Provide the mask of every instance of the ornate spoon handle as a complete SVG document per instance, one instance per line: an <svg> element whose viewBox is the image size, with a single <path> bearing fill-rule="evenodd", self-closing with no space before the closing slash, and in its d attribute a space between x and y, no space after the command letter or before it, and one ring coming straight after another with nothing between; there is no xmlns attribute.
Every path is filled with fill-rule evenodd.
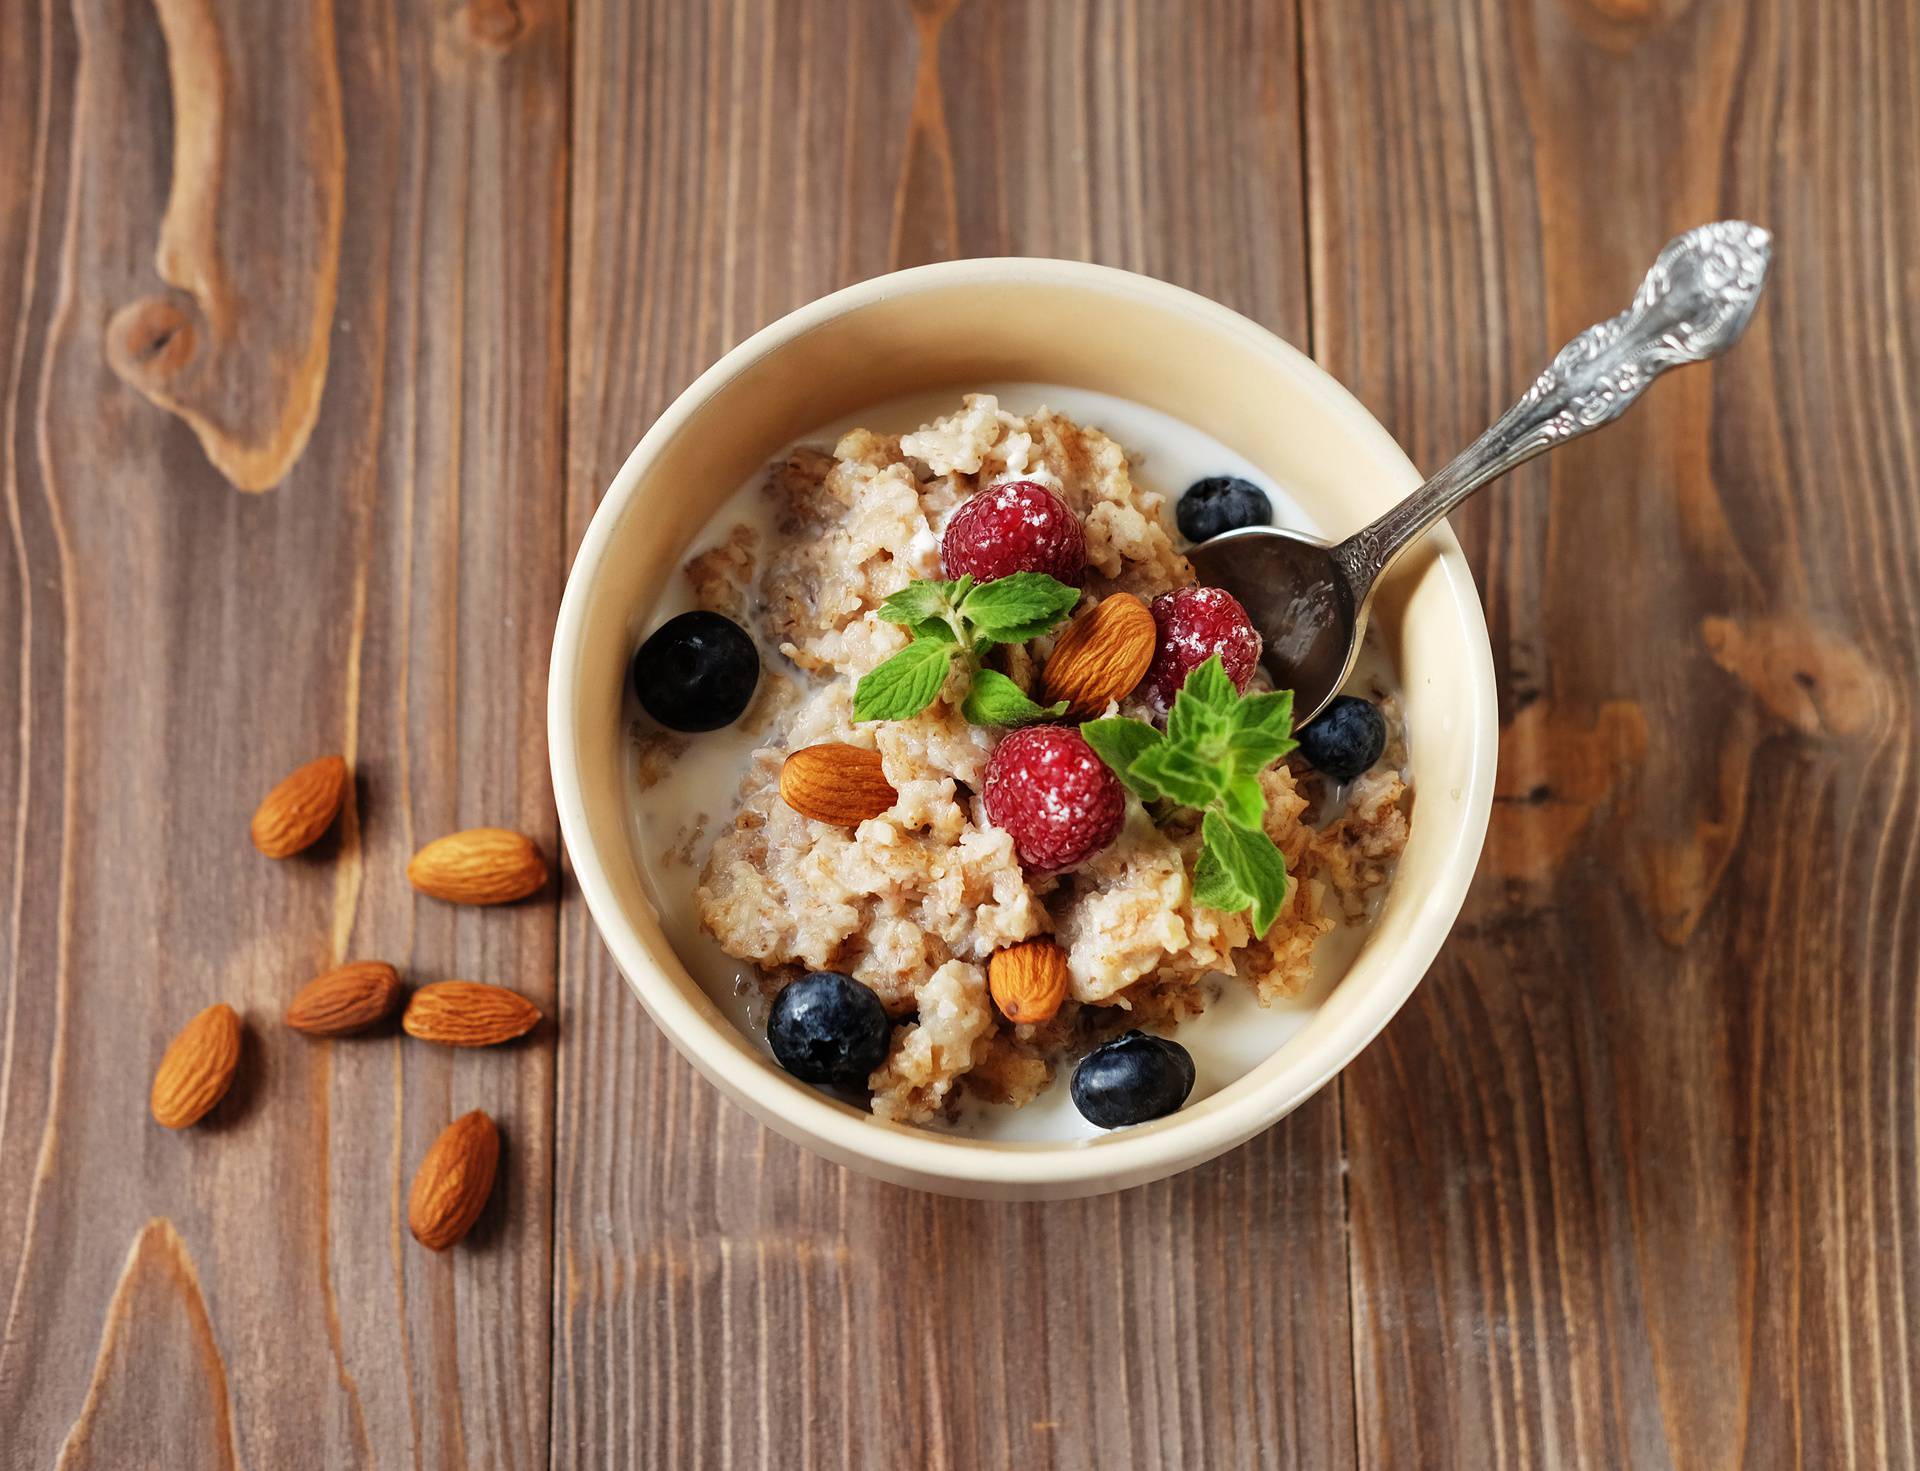
<svg viewBox="0 0 1920 1471"><path fill-rule="evenodd" d="M1698 226L1666 244L1625 312L1576 335L1522 397L1489 429L1411 496L1332 550L1360 608L1374 582L1406 548L1479 488L1530 458L1616 418L1667 368L1717 356L1737 342L1750 320L1767 273L1771 250L1770 232L1747 222L1725 221Z"/></svg>

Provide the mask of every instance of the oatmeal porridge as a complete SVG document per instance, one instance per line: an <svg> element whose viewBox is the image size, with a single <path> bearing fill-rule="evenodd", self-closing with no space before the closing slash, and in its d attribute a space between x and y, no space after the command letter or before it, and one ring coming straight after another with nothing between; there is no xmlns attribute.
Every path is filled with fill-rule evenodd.
<svg viewBox="0 0 1920 1471"><path fill-rule="evenodd" d="M1294 510L1225 448L1139 406L1084 392L1011 386L890 421L906 433L853 427L794 446L720 511L651 635L636 660L633 761L636 828L663 914L704 984L800 1078L837 1085L885 1119L1009 1136L1138 1122L1218 1088L1271 1052L1345 966L1405 844L1411 807L1402 727L1387 660L1370 647L1343 701L1302 732L1290 732L1286 698L1265 690L1257 636L1230 595L1198 586L1181 548L1193 537Z"/></svg>

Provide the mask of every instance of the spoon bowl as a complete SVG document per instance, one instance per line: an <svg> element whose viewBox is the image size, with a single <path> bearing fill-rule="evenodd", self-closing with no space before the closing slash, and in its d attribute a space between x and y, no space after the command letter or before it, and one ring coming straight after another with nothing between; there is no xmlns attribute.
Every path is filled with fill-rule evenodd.
<svg viewBox="0 0 1920 1471"><path fill-rule="evenodd" d="M1257 525L1225 533L1193 548L1189 555L1200 581L1228 589L1242 604L1263 640L1262 663L1277 689L1293 690L1296 725L1303 725L1332 699L1347 679L1358 656L1366 608L1357 604L1331 544L1305 534Z"/></svg>

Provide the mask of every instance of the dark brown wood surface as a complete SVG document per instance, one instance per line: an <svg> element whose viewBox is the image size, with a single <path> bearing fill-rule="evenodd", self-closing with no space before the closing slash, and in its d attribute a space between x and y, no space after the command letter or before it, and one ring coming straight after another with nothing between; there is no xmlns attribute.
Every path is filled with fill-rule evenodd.
<svg viewBox="0 0 1920 1471"><path fill-rule="evenodd" d="M7 0L0 7L0 631L0 1466L1901 1467L1920 1454L1920 269L1920 9L1910 0L733 1ZM1472 437L1572 331L1617 307L1658 244L1687 223L1738 213L1777 230L1776 279L1746 345L1663 386L1616 428L1524 470L1457 518L1484 592L1502 686L1501 798L1457 935L1407 1009L1338 1082L1258 1141L1179 1180L1092 1202L1015 1208L935 1199L865 1182L772 1137L698 1081L625 992L568 883L511 910L463 913L411 896L402 869L416 844L458 825L515 825L554 847L542 723L546 647L568 557L611 473L655 413L731 342L820 292L897 266L968 253L1095 258L1196 287L1310 348L1429 467ZM376 955L411 973L512 983L555 1017L524 1045L452 1056L394 1037L314 1045L277 1024L291 989L338 958ZM503 1187L472 1239L437 1257L406 1236L407 1179L443 1123L475 1106L503 1125ZM145 1117L150 1070L177 1025L217 998L245 1012L248 1063L211 1123L176 1136ZM272 865L245 844L252 804L289 767L337 749L359 774L348 819L313 857Z"/></svg>

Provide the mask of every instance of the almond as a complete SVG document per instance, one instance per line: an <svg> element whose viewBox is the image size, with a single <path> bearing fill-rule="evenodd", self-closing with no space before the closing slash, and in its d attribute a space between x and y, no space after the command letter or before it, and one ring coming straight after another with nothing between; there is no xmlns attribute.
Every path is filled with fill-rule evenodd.
<svg viewBox="0 0 1920 1471"><path fill-rule="evenodd" d="M496 1125L484 1111L475 1110L454 1121L444 1129L428 1152L413 1180L408 1209L409 1228L417 1241L433 1251L445 1251L467 1234L482 1213L493 1188L501 1145Z"/></svg>
<svg viewBox="0 0 1920 1471"><path fill-rule="evenodd" d="M850 827L888 811L898 799L898 793L886 778L879 752L843 743L823 743L790 753L782 767L779 784L781 797L790 808L809 819Z"/></svg>
<svg viewBox="0 0 1920 1471"><path fill-rule="evenodd" d="M407 867L408 880L420 892L448 902L475 905L501 904L521 899L545 887L548 867L534 842L519 833L497 828L478 828L449 834L419 849Z"/></svg>
<svg viewBox="0 0 1920 1471"><path fill-rule="evenodd" d="M313 1036L340 1036L363 1030L391 1015L400 998L400 980L394 967L383 962L355 962L330 970L306 984L289 1003L284 1017L289 1027Z"/></svg>
<svg viewBox="0 0 1920 1471"><path fill-rule="evenodd" d="M185 1129L202 1119L226 1094L234 1078L240 1054L241 1023L231 1006L221 1003L210 1006L194 1017L169 1045L154 1076L150 1096L150 1111L155 1121L170 1129Z"/></svg>
<svg viewBox="0 0 1920 1471"><path fill-rule="evenodd" d="M322 757L297 768L270 791L257 808L250 827L252 843L263 855L276 859L288 858L315 844L333 823L345 799L349 777L347 764L340 755Z"/></svg>
<svg viewBox="0 0 1920 1471"><path fill-rule="evenodd" d="M1071 716L1084 719L1101 715L1111 702L1129 694L1144 676L1153 659L1157 642L1157 627L1151 611L1137 596L1117 592L1078 617L1060 636L1042 672L1040 701L1047 704L1066 699Z"/></svg>
<svg viewBox="0 0 1920 1471"><path fill-rule="evenodd" d="M1049 939L1035 937L993 953L988 964L989 986L993 999L1005 1017L1015 1024L1042 1023L1056 1015L1065 997L1069 978L1066 952Z"/></svg>
<svg viewBox="0 0 1920 1471"><path fill-rule="evenodd" d="M523 996L504 987L456 979L427 985L414 991L401 1020L404 1031L421 1040L452 1046L477 1047L496 1045L524 1035L541 1021L541 1011Z"/></svg>

